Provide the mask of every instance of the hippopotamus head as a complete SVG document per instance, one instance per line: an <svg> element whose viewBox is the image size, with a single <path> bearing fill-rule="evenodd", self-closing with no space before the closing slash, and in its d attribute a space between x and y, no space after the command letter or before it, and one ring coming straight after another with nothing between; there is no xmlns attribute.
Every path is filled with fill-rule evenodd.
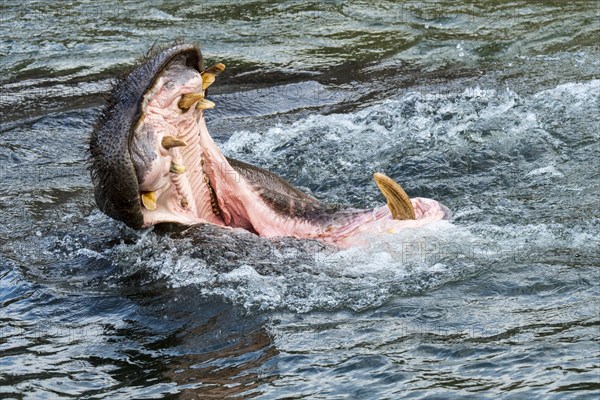
<svg viewBox="0 0 600 400"><path fill-rule="evenodd" d="M221 63L205 70L200 49L193 44L176 44L147 57L116 83L91 135L90 158L96 203L104 213L134 228L141 228L159 224L174 224L186 226L202 223L209 223L226 227L244 229L263 236L293 236L303 238L318 238L330 241L343 241L363 231L394 231L401 228L417 226L447 217L448 210L433 199L410 199L398 184L383 174L375 174L375 180L387 200L387 205L373 210L362 210L344 206L323 203L304 193L269 171L223 156L208 132L203 115L215 105L206 98L208 88L225 66Z"/></svg>
<svg viewBox="0 0 600 400"><path fill-rule="evenodd" d="M173 81L165 82L165 72L176 66L184 65L191 71L202 72L202 55L196 46L183 44L170 47L145 60L117 82L91 136L90 145L92 179L94 186L96 203L104 213L137 229L145 225L140 197L146 176L153 161L159 159L160 149L155 147L159 133L152 124L148 114L150 101L157 99L156 93L177 86ZM146 136L144 141L139 140Z"/></svg>

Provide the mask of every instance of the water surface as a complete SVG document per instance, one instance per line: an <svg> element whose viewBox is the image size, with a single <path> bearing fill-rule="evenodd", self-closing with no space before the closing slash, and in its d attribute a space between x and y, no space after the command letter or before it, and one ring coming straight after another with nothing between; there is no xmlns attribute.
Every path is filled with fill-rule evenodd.
<svg viewBox="0 0 600 400"><path fill-rule="evenodd" d="M599 390L599 285L598 154L600 150L598 1L457 2L325 1L288 1L184 2L0 2L0 263L0 383L3 398L222 398L228 396L274 398L596 398ZM380 170L399 181L410 195L436 198L453 210L453 220L391 235L370 237L366 248L338 249L311 241L273 240L201 226L185 237L131 230L101 214L95 206L86 161L89 135L114 78L154 46L179 40L200 43L207 63L222 61L229 67L212 89L211 99L219 106L209 113L209 130L227 155L268 168L322 200L369 208L384 202L371 176Z"/></svg>

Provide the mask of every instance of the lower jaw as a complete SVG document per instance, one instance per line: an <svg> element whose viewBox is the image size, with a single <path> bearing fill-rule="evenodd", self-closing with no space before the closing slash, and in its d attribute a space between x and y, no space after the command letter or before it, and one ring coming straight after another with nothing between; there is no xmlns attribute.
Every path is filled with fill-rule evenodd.
<svg viewBox="0 0 600 400"><path fill-rule="evenodd" d="M362 232L382 232L395 233L396 229L419 226L431 220L442 219L443 215L439 216L424 212L412 221L399 221L392 218L386 206L373 211L365 210L362 216L329 230L307 221L295 222L280 218L270 219L267 214L259 212L265 208L256 207L258 198L244 190L244 184L209 135L202 114L200 114L195 127L186 131L181 137L187 144L184 149L176 149L172 156L181 158L186 169L181 174L169 173L169 184L160 194L154 210L142 208L145 227L160 224L177 224L188 226L204 223L233 228L240 228L264 236L293 236L301 238L313 238L332 242L345 241ZM420 205L419 201L412 200L414 205Z"/></svg>
<svg viewBox="0 0 600 400"><path fill-rule="evenodd" d="M173 161L185 168L181 173L171 172L163 178L166 182L164 188L158 191L155 210L142 207L144 227L148 227L158 224L172 224L191 225L205 223L221 226L227 226L221 215L214 189L216 177L209 164L210 148L211 143L205 143L202 137L203 133L203 113L197 116L197 123L185 130L177 138L187 144L169 150Z"/></svg>
<svg viewBox="0 0 600 400"><path fill-rule="evenodd" d="M216 206L216 201L211 194L212 188L209 183L205 182L208 175L204 171L196 176L191 176L188 180L182 179L178 176L170 177L168 186L159 193L154 211L142 207L142 213L144 221L144 227L149 227L158 224L168 224L193 225L203 223L208 223L221 226L226 226L221 217L219 209Z"/></svg>

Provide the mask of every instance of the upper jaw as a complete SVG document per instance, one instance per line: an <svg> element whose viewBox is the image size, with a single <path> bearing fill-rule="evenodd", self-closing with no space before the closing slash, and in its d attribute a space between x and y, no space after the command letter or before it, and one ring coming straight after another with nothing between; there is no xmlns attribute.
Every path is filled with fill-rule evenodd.
<svg viewBox="0 0 600 400"><path fill-rule="evenodd" d="M98 119L90 137L89 158L91 175L96 203L104 213L134 228L141 228L144 224L137 173L130 154L130 146L136 125L141 118L142 98L153 86L156 79L169 63L176 57L184 56L186 65L198 71L202 71L202 56L197 46L190 44L178 44L159 51L148 57L135 67L126 75L118 80L110 93L109 98Z"/></svg>
<svg viewBox="0 0 600 400"><path fill-rule="evenodd" d="M203 140L202 136L208 136L204 119L204 109L212 104L204 98L207 78L198 71L188 67L183 59L174 59L155 81L155 85L146 93L142 102L142 117L135 128L130 148L130 152L138 177L143 219L143 225L148 226L168 222L189 225L205 222L223 225L211 184L214 180L214 175L206 164L207 152L219 151L211 140Z"/></svg>

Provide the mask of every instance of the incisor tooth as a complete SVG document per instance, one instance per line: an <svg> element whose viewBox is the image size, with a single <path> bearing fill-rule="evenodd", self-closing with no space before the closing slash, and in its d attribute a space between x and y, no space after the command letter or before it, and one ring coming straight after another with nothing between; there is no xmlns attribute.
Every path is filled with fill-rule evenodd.
<svg viewBox="0 0 600 400"><path fill-rule="evenodd" d="M141 200L146 209L152 211L156 210L157 206L157 196L155 191L149 191L145 192L141 192Z"/></svg>
<svg viewBox="0 0 600 400"><path fill-rule="evenodd" d="M221 63L218 63L201 73L202 79L203 80L202 87L203 91L207 89L215 80L217 75L221 73L225 69L225 65Z"/></svg>
<svg viewBox="0 0 600 400"><path fill-rule="evenodd" d="M170 168L170 172L178 174L183 174L186 170L185 166L179 164L175 162L172 162Z"/></svg>
<svg viewBox="0 0 600 400"><path fill-rule="evenodd" d="M392 179L381 173L375 173L374 178L379 188L385 197L387 201L388 208L390 209L393 219L402 220L415 219L415 212L409 197L399 184Z"/></svg>
<svg viewBox="0 0 600 400"><path fill-rule="evenodd" d="M197 103L196 108L197 109L205 110L206 109L211 109L215 107L215 103L211 101L206 99L203 99Z"/></svg>
<svg viewBox="0 0 600 400"><path fill-rule="evenodd" d="M181 98L178 103L178 107L183 111L187 111L192 105L203 98L203 94L201 93L187 93L189 94L184 94Z"/></svg>
<svg viewBox="0 0 600 400"><path fill-rule="evenodd" d="M168 150L174 147L185 146L188 144L184 141L173 136L164 136L162 139L161 143L162 147Z"/></svg>

